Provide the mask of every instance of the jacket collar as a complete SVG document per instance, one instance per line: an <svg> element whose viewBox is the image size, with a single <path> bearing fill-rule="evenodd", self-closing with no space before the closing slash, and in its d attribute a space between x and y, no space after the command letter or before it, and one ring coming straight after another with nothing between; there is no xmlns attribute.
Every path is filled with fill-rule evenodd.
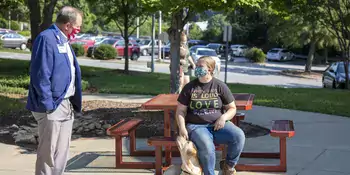
<svg viewBox="0 0 350 175"><path fill-rule="evenodd" d="M58 28L56 24L53 24L50 28L54 30L55 32L56 38L62 42L64 43L68 42L68 40L67 36L65 36L63 32Z"/></svg>

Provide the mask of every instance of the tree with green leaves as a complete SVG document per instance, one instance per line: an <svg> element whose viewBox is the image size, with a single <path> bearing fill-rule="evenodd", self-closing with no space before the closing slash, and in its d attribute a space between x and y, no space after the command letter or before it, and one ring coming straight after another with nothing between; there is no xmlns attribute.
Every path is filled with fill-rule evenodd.
<svg viewBox="0 0 350 175"><path fill-rule="evenodd" d="M318 21L322 23L328 30L331 33L337 38L340 48L342 52L342 56L344 64L345 72L345 88L349 90L349 71L350 49L350 0L318 0L316 1L318 8L319 12L319 16Z"/></svg>
<svg viewBox="0 0 350 175"><path fill-rule="evenodd" d="M87 0L90 4L90 6L101 9L96 14L106 18L106 23L114 22L119 30L121 34L124 39L125 43L124 51L125 65L124 69L125 73L129 73L129 61L128 50L129 38L134 31L135 31L137 27L141 25L145 22L149 15L145 8L144 3L147 3L143 0ZM140 24L137 26L135 22L137 17L140 17Z"/></svg>
<svg viewBox="0 0 350 175"><path fill-rule="evenodd" d="M312 65L316 51L317 47L320 49L327 49L324 47L335 46L338 44L334 39L334 35L330 32L326 30L326 26L317 20L319 18L318 14L320 14L318 5L318 1L310 1L301 0L297 1L289 1L280 6L279 10L285 12L277 15L273 14L270 14L271 18L269 24L270 27L268 32L269 34L269 39L276 41L286 47L302 47L305 45L309 45L309 51L306 64L305 65L305 72L311 72Z"/></svg>
<svg viewBox="0 0 350 175"><path fill-rule="evenodd" d="M190 25L189 36L190 38L196 40L201 40L203 37L203 32L199 26L195 23L193 23Z"/></svg>
<svg viewBox="0 0 350 175"><path fill-rule="evenodd" d="M223 26L229 25L229 23L226 18L226 15L222 14L217 14L213 16L211 16L208 20L208 24L207 29L204 33L205 36L204 37L207 41L214 42L222 42L223 30Z"/></svg>
<svg viewBox="0 0 350 175"><path fill-rule="evenodd" d="M152 18L147 18L147 19L139 28L140 36L151 36L152 32ZM162 16L162 27L161 25L162 30L161 30L162 32L166 31L169 27L169 25L166 18L164 19ZM158 33L159 23L157 22L155 22L155 30L156 36L159 32ZM158 19L158 16L156 16L156 19Z"/></svg>
<svg viewBox="0 0 350 175"><path fill-rule="evenodd" d="M171 61L171 65L170 67L171 73L170 77L171 81L170 87L171 87L170 93L176 93L179 87L179 64L180 40L180 35L183 30L184 26L193 18L195 14L203 12L207 10L220 11L230 11L237 7L250 6L254 6L259 7L259 3L264 0L229 0L223 1L201 0L196 1L190 0L151 0L152 3L146 3L144 6L150 11L160 10L167 13L171 16L171 20L170 27L168 30L169 39L171 43L170 53Z"/></svg>
<svg viewBox="0 0 350 175"><path fill-rule="evenodd" d="M324 49L327 53L327 48L333 46L337 46L337 42L334 37L323 25L316 21L311 23L303 18L302 16L298 15L294 15L290 17L292 18L286 19L272 17L272 20L269 25L270 27L268 31L269 36L269 40L278 43L282 46L287 48L291 47L296 48L300 48L306 45L309 45L309 51L307 61L305 65L305 72L311 72L312 65L317 48L320 49Z"/></svg>

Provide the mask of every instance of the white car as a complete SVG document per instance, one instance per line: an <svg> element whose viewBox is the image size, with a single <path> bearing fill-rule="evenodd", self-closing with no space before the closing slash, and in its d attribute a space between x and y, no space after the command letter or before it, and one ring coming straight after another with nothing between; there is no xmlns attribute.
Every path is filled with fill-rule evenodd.
<svg viewBox="0 0 350 175"><path fill-rule="evenodd" d="M234 56L238 56L240 57L244 56L246 51L248 50L248 46L244 45L231 45L230 47L232 51L232 55Z"/></svg>
<svg viewBox="0 0 350 175"><path fill-rule="evenodd" d="M274 60L278 61L282 61L291 60L295 59L294 53L293 53L290 51L286 49L280 48L274 48L270 50L267 53L266 57L268 61Z"/></svg>
<svg viewBox="0 0 350 175"><path fill-rule="evenodd" d="M212 57L215 61L216 62L215 71L215 77L219 77L218 76L220 72L221 62L215 50L207 48L197 48L195 52L192 55L194 62L197 62L199 58L203 57L204 56L208 56Z"/></svg>

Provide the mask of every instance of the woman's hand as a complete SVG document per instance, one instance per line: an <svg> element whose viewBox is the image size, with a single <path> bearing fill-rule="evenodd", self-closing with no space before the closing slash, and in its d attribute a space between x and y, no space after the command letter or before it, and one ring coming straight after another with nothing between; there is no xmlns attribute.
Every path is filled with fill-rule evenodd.
<svg viewBox="0 0 350 175"><path fill-rule="evenodd" d="M179 130L179 134L180 136L185 138L186 140L190 139L188 137L188 133L186 128L180 128Z"/></svg>
<svg viewBox="0 0 350 175"><path fill-rule="evenodd" d="M226 118L223 114L221 117L217 119L214 125L214 131L216 131L222 129L224 127L226 120Z"/></svg>
<svg viewBox="0 0 350 175"><path fill-rule="evenodd" d="M192 64L192 68L193 70L197 67L196 66L195 64Z"/></svg>

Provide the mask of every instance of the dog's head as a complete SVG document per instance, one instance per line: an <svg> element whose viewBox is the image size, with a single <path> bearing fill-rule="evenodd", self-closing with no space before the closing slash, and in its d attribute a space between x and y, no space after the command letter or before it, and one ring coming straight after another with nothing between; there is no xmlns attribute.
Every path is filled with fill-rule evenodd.
<svg viewBox="0 0 350 175"><path fill-rule="evenodd" d="M188 156L190 157L195 156L197 156L197 150L193 142L190 141L185 139L184 137L178 136L176 140L177 144L178 147L182 155L182 153L184 153ZM184 154L183 156L185 156Z"/></svg>
<svg viewBox="0 0 350 175"><path fill-rule="evenodd" d="M187 172L191 174L201 174L201 170L197 156L197 151L196 147L193 142L190 141L185 139L184 137L178 136L176 140L177 145L181 154L182 164L181 169L182 167L182 170Z"/></svg>

